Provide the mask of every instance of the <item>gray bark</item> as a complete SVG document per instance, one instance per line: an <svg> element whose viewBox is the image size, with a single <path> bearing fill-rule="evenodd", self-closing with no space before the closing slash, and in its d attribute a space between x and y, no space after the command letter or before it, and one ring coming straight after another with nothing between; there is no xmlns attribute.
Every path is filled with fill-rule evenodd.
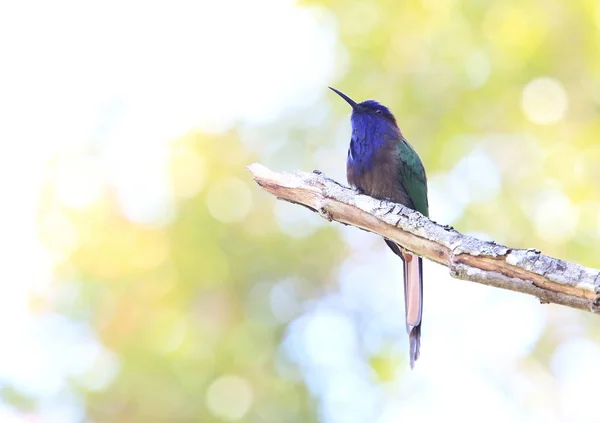
<svg viewBox="0 0 600 423"><path fill-rule="evenodd" d="M447 267L453 277L520 292L536 296L543 303L554 303L597 313L600 309L600 270L588 268L544 255L534 249L527 250L512 248L492 242L483 241L460 233L448 226L441 225L432 221L418 212L392 202L379 200L356 192L326 177L319 172L308 173L304 172L284 173L274 172L256 162L248 167L258 185L278 198L307 207L330 221L335 221L360 228L392 240L408 251Z"/></svg>

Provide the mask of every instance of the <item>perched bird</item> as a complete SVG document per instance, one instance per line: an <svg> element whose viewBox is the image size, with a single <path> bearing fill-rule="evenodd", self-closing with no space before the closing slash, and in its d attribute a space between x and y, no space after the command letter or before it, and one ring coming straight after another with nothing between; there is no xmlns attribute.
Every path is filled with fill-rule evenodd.
<svg viewBox="0 0 600 423"><path fill-rule="evenodd" d="M373 100L357 103L345 94L336 89L329 87L352 106L351 122L352 126L352 133L347 160L347 179L351 186L368 195L378 199L387 199L418 211L428 217L427 179L424 167L418 155L402 134L393 115L388 108ZM423 273L422 258L415 256L404 251L394 242L384 239L393 252L403 260L406 325L410 344L410 364L412 369L420 353L421 324L423 303Z"/></svg>

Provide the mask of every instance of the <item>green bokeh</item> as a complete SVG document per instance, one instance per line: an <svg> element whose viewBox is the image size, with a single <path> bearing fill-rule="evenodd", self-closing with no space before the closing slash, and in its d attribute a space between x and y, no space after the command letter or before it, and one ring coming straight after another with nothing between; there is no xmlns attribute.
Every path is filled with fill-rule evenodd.
<svg viewBox="0 0 600 423"><path fill-rule="evenodd" d="M307 170L315 169L314 153L321 148L336 145L338 130L349 112L336 96L324 96L334 110L322 125L305 128L310 109L287 115L263 128L244 128L219 135L192 133L172 142L171 167L172 187L176 200L173 218L161 226L134 224L125 218L109 187L98 204L76 212L60 205L50 184L44 194L40 216L60 216L63 226L75 232L77 244L56 266L57 295L45 307L91 325L101 341L118 359L117 375L102 390L91 390L78 379L70 386L83 396L88 421L114 423L185 422L222 421L207 409L207 388L222 375L238 375L252 387L252 405L243 422L319 422L317 407L297 369L280 350L286 326L301 308L281 318L271 311L271 287L284 280L290 280L302 305L336 288L338 267L349 252L336 226L323 223L315 216L300 222L299 236L279 228L276 207L292 211L292 205L275 205L275 199L256 188L244 166L256 160L281 170L292 164ZM340 34L339 63L346 61L347 72L332 84L359 100L375 98L392 108L401 127L424 161L430 180L442 181L461 159L478 148L494 162L500 177L500 189L487 199L470 201L453 225L461 231L483 232L500 242L517 247L537 247L545 253L600 268L600 258L595 251L599 241L600 139L600 18L596 2L530 1L486 2L445 0L352 2L331 0L303 2L309 7L336 18ZM557 79L569 96L566 116L552 124L542 125L529 121L521 105L524 87L533 79L546 76ZM557 197L564 199L562 208L568 229L548 238L539 220L544 204L553 209ZM379 380L388 381L401 358L386 350L368 359ZM551 323L531 356L546 364L560 340ZM274 152L264 146L248 151L247 131L255 138L281 136L287 142ZM8 387L0 392L4 399L27 411L35 401ZM41 217L40 229L50 247L61 253L63 245L56 241L56 226L48 227ZM587 337L600 340L594 317L585 315Z"/></svg>

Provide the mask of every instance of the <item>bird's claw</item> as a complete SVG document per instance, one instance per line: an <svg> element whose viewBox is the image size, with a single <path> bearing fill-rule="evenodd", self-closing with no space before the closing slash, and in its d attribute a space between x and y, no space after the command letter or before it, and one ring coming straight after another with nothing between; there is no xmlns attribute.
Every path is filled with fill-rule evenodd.
<svg viewBox="0 0 600 423"><path fill-rule="evenodd" d="M319 215L324 218L330 222L333 220L332 216L329 211L328 212L325 208L321 207L318 211Z"/></svg>
<svg viewBox="0 0 600 423"><path fill-rule="evenodd" d="M597 283L600 277L600 272L596 277L594 281L594 288L595 298L591 301L590 310L594 313L600 313L600 285Z"/></svg>
<svg viewBox="0 0 600 423"><path fill-rule="evenodd" d="M598 296L592 300L591 303L590 307L590 311L594 313L600 313L600 296Z"/></svg>

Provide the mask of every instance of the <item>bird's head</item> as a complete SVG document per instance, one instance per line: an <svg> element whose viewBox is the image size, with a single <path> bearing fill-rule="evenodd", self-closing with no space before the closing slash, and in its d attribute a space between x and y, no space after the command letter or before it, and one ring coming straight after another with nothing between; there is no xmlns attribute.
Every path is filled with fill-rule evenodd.
<svg viewBox="0 0 600 423"><path fill-rule="evenodd" d="M348 96L335 88L329 87L329 88L345 100L353 108L352 116L353 124L355 120L376 119L385 119L390 123L397 127L396 119L387 107L374 100L368 100L358 103L353 100Z"/></svg>

